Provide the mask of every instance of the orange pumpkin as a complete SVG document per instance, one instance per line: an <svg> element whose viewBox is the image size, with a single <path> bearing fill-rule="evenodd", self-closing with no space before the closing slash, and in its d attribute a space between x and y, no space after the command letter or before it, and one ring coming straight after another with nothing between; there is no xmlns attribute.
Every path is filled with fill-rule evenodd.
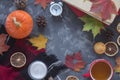
<svg viewBox="0 0 120 80"><path fill-rule="evenodd" d="M33 28L33 22L32 18L27 12L20 10L16 10L14 11L7 16L9 17L7 17L5 25L7 33L12 37L17 39L21 39L27 37L31 32Z"/></svg>

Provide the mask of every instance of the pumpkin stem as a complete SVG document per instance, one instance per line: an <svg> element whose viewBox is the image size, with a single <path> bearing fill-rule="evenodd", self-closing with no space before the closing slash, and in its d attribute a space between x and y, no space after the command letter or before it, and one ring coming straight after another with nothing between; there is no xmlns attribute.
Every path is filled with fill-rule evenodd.
<svg viewBox="0 0 120 80"><path fill-rule="evenodd" d="M15 16L14 18L13 16L13 21L16 26L19 27L21 26L20 22L17 21Z"/></svg>

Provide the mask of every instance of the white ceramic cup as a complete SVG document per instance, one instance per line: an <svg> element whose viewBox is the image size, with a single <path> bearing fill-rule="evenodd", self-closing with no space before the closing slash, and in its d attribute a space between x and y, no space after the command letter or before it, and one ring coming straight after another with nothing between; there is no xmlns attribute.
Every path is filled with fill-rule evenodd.
<svg viewBox="0 0 120 80"><path fill-rule="evenodd" d="M39 80L44 78L46 76L47 72L47 66L45 65L46 64L41 61L35 61L31 63L28 68L28 73L31 78L31 79L35 80Z"/></svg>

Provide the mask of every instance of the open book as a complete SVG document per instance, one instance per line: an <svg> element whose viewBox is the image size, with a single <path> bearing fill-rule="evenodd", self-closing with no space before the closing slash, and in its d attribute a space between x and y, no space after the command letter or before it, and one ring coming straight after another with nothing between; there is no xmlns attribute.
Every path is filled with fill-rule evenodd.
<svg viewBox="0 0 120 80"><path fill-rule="evenodd" d="M90 11L90 10L92 6L92 2L91 2L88 0L62 0L65 2L73 6L74 7L75 7L81 11L82 11L91 16L99 20L108 25L110 25L114 20L116 16L116 14L112 14L110 19L104 20L103 21L100 15L99 17L99 15L95 13ZM118 12L120 8L120 0L112 0L114 3L117 9Z"/></svg>

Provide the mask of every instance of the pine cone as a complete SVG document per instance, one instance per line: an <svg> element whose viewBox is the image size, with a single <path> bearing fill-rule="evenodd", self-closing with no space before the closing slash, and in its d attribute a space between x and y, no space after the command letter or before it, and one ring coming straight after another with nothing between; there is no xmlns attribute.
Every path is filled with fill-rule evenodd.
<svg viewBox="0 0 120 80"><path fill-rule="evenodd" d="M104 34L104 37L106 41L112 41L112 40L114 36L114 32L111 30L107 29Z"/></svg>
<svg viewBox="0 0 120 80"><path fill-rule="evenodd" d="M38 16L36 20L36 22L39 28L40 27L45 27L47 24L44 16Z"/></svg>
<svg viewBox="0 0 120 80"><path fill-rule="evenodd" d="M27 0L15 0L15 4L17 8L17 9L24 10L26 8L26 4Z"/></svg>

